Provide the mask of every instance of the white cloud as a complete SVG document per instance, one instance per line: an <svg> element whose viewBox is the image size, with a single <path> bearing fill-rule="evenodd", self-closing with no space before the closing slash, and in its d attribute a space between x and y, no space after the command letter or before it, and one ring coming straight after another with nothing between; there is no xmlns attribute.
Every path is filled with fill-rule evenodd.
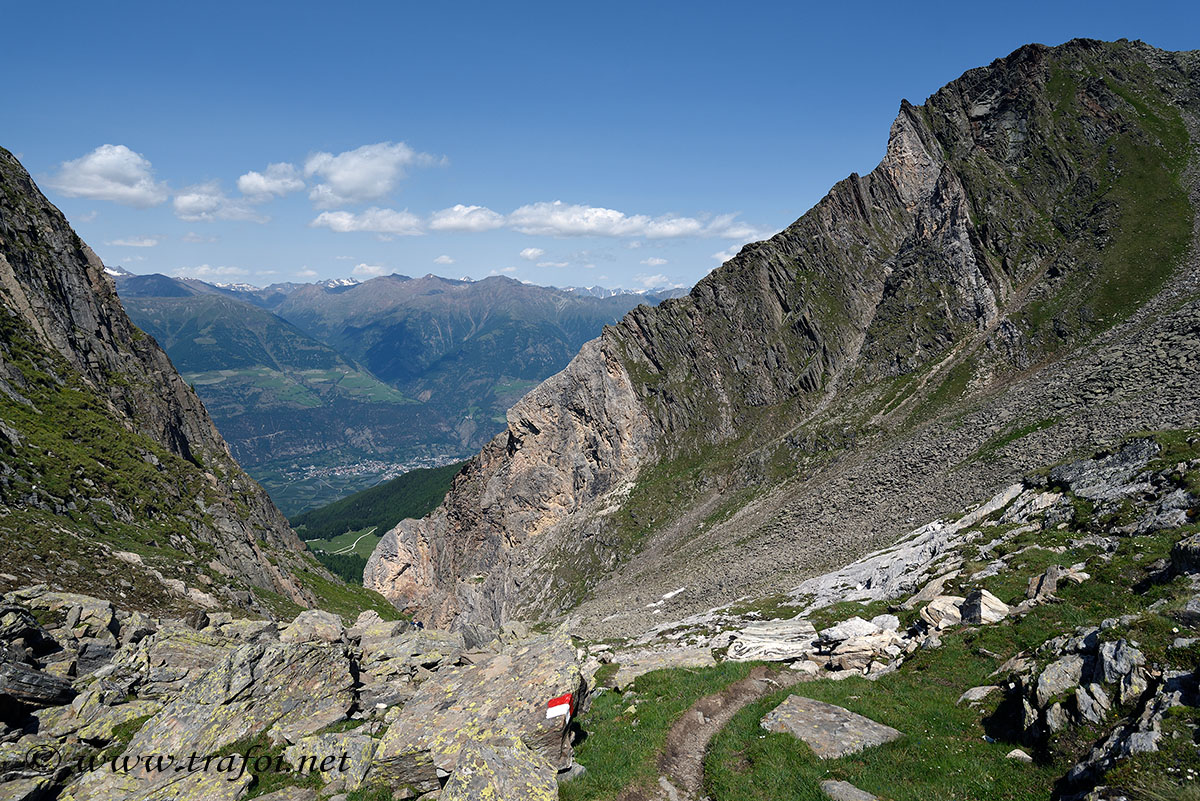
<svg viewBox="0 0 1200 801"><path fill-rule="evenodd" d="M490 209L480 206L467 206L459 204L452 207L435 212L430 219L429 227L433 230L463 232L478 232L496 229L504 225L505 220L504 216Z"/></svg>
<svg viewBox="0 0 1200 801"><path fill-rule="evenodd" d="M316 271L309 268L305 268L295 273L296 277L305 278L315 278L318 274Z"/></svg>
<svg viewBox="0 0 1200 801"><path fill-rule="evenodd" d="M767 238L773 233L736 219L736 214L728 214L718 216L709 221L706 226L709 235L715 237L739 240L743 242L756 241Z"/></svg>
<svg viewBox="0 0 1200 801"><path fill-rule="evenodd" d="M420 218L406 210L400 211L385 208L371 207L358 214L346 211L323 212L308 224L312 227L326 227L337 233L360 232L369 232L393 235L414 236L423 234Z"/></svg>
<svg viewBox="0 0 1200 801"><path fill-rule="evenodd" d="M740 248L729 248L712 254L712 258L721 263L723 263L734 257L739 252Z"/></svg>
<svg viewBox="0 0 1200 801"><path fill-rule="evenodd" d="M541 267L552 267L559 268L568 266L569 263L564 261L561 262L546 261L542 262L538 262L536 266Z"/></svg>
<svg viewBox="0 0 1200 801"><path fill-rule="evenodd" d="M353 275L367 277L375 277L383 275L386 272L384 267L380 265L370 265L361 263L354 267L352 271Z"/></svg>
<svg viewBox="0 0 1200 801"><path fill-rule="evenodd" d="M246 196L264 200L272 196L281 196L303 189L305 185L296 167L289 163L273 163L268 165L264 172L250 171L238 178L237 185L240 192Z"/></svg>
<svg viewBox="0 0 1200 801"><path fill-rule="evenodd" d="M723 215L707 221L698 218L667 215L652 217L645 215L629 215L613 209L586 206L555 201L529 204L517 209L506 218L508 225L523 233L536 235L571 236L643 237L650 239L672 238L694 236L746 239L761 235L758 230L735 219L736 215Z"/></svg>
<svg viewBox="0 0 1200 801"><path fill-rule="evenodd" d="M173 197L173 205L176 216L185 221L239 220L266 223L269 218L262 216L254 210L249 200L241 198L231 198L225 195L216 180L184 188Z"/></svg>
<svg viewBox="0 0 1200 801"><path fill-rule="evenodd" d="M324 179L310 193L309 197L318 208L329 208L339 205L377 200L390 194L405 174L405 168L412 166L425 166L446 162L429 154L417 152L404 143L383 142L364 146L335 155L327 152L319 152L309 156L304 165L304 176Z"/></svg>
<svg viewBox="0 0 1200 801"><path fill-rule="evenodd" d="M145 248L154 247L159 244L159 240L151 237L134 237L132 238L118 239L106 242L105 245L116 247L126 247Z"/></svg>
<svg viewBox="0 0 1200 801"><path fill-rule="evenodd" d="M507 267L501 268L500 272L505 273L515 273L518 269L514 266L509 266Z"/></svg>
<svg viewBox="0 0 1200 801"><path fill-rule="evenodd" d="M612 209L553 201L528 204L518 208L506 216L482 206L457 205L434 213L428 223L431 230L467 232L485 231L507 226L525 234L561 237L579 236L638 237L653 239L688 237L714 237L746 240L763 236L763 232L738 220L734 214L722 215L711 219L670 215L652 217L645 215L631 215ZM639 241L627 243L630 248L641 247ZM527 248L525 253L541 249ZM523 258L534 261L537 256Z"/></svg>
<svg viewBox="0 0 1200 801"><path fill-rule="evenodd" d="M644 215L628 216L617 210L577 205L555 201L530 204L516 209L508 218L509 225L522 233L555 236L639 236L659 238L701 234L704 224L693 218L666 216L651 218Z"/></svg>
<svg viewBox="0 0 1200 801"><path fill-rule="evenodd" d="M224 277L246 275L246 270L237 267L227 266L212 266L208 264L203 264L195 267L181 267L174 270L172 275L183 277L205 278L212 277Z"/></svg>
<svg viewBox="0 0 1200 801"><path fill-rule="evenodd" d="M146 208L160 204L168 198L167 183L154 181L151 163L141 155L122 145L105 144L80 158L62 163L58 172L47 181L48 185L69 197L80 197L110 201L139 208Z"/></svg>
<svg viewBox="0 0 1200 801"><path fill-rule="evenodd" d="M658 257L650 257L639 262L642 264L653 267L660 266L668 263L668 260Z"/></svg>
<svg viewBox="0 0 1200 801"><path fill-rule="evenodd" d="M75 218L77 222L88 223L94 221L99 215L98 211L93 210L86 213L79 215Z"/></svg>
<svg viewBox="0 0 1200 801"><path fill-rule="evenodd" d="M192 243L209 243L216 242L218 238L211 236L203 236L194 232L189 232L181 238L183 242Z"/></svg>
<svg viewBox="0 0 1200 801"><path fill-rule="evenodd" d="M435 264L447 265L455 263L455 260L451 257L447 255L440 255L433 260Z"/></svg>
<svg viewBox="0 0 1200 801"><path fill-rule="evenodd" d="M523 259L530 261L534 261L544 255L545 251L539 248L530 247L522 250L519 255Z"/></svg>
<svg viewBox="0 0 1200 801"><path fill-rule="evenodd" d="M648 275L640 274L635 276L634 281L646 289L651 289L661 287L672 286L670 279L665 274L660 274Z"/></svg>

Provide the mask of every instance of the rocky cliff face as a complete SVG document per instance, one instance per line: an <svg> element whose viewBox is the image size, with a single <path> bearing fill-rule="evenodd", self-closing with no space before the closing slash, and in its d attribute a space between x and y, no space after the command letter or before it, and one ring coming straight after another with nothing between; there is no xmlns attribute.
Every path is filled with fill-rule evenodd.
<svg viewBox="0 0 1200 801"><path fill-rule="evenodd" d="M129 322L101 263L8 151L0 150L0 450L0 495L5 583L40 581L145 603L260 606L256 590L306 606L314 597L295 576L297 570L323 571L302 556L303 546L264 492L237 467L203 407L158 345Z"/></svg>
<svg viewBox="0 0 1200 801"><path fill-rule="evenodd" d="M583 622L609 620L681 586L696 606L785 583L886 541L904 522L899 500L949 511L965 485L984 491L1029 462L1011 443L1036 433L1042 460L1052 460L1089 441L1197 412L1185 393L1093 427L1084 395L1013 402L1014 393L1047 380L1084 376L1076 361L1102 345L1147 338L1147 315L1180 320L1156 303L1194 291L1187 253L1193 238L1194 126L1200 95L1200 60L1195 53L1168 54L1138 43L1075 41L1058 48L1029 46L951 83L920 106L903 103L881 164L867 176L852 175L787 230L744 251L698 284L689 297L634 311L509 412L509 427L464 470L442 508L423 521L406 521L386 536L366 569L367 584L435 621L482 621L576 610ZM1130 392L1151 380L1163 392L1178 385L1179 367L1165 364L1155 376L1129 373ZM999 405L967 429L950 421L993 401Z"/></svg>

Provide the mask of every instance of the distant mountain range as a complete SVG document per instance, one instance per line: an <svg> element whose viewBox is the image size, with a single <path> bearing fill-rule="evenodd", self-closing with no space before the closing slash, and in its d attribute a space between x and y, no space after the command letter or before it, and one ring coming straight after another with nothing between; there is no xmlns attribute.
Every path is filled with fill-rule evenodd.
<svg viewBox="0 0 1200 801"><path fill-rule="evenodd" d="M640 303L656 304L683 291L678 289L636 291L542 287L499 276L480 280L390 275L361 282L351 279L275 284L262 288L241 284L219 284L158 274L136 275L119 268L108 268L130 318L160 343L185 379L195 387L241 464L267 488L276 502L288 515L321 505L412 468L434 466L463 459L505 427L505 411L530 388L565 367L581 346Z"/></svg>

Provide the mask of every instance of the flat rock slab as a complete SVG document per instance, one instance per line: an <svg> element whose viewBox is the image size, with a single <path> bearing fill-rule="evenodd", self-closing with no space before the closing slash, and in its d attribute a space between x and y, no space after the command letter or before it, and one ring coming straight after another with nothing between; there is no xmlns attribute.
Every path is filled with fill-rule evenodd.
<svg viewBox="0 0 1200 801"><path fill-rule="evenodd" d="M666 669L713 667L716 663L709 648L694 648L654 652L650 651L618 654L616 658L619 668L614 680L617 690L623 690L629 687L638 676L657 670Z"/></svg>
<svg viewBox="0 0 1200 801"><path fill-rule="evenodd" d="M902 732L840 707L792 694L762 719L761 726L768 731L791 734L804 741L820 759L837 758L897 739L902 736Z"/></svg>
<svg viewBox="0 0 1200 801"><path fill-rule="evenodd" d="M834 801L878 801L877 797L845 781L827 780L821 782L820 788L825 795Z"/></svg>

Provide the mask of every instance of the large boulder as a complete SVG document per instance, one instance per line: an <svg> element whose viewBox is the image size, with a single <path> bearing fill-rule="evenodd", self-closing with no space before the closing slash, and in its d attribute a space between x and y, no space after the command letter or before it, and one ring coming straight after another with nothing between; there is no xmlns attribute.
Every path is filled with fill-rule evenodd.
<svg viewBox="0 0 1200 801"><path fill-rule="evenodd" d="M574 758L567 730L574 705L581 701L586 688L582 678L576 650L564 631L516 644L478 663L442 669L426 682L392 720L380 744L367 783L434 789L438 775L453 772L465 743L509 731L556 770L568 768ZM559 698L565 703L549 704Z"/></svg>
<svg viewBox="0 0 1200 801"><path fill-rule="evenodd" d="M450 776L439 797L440 801L478 801L486 799L497 801L555 801L558 797L555 767L544 757L527 747L521 739L506 731L481 739L472 739L465 743L459 755L454 772Z"/></svg>
<svg viewBox="0 0 1200 801"><path fill-rule="evenodd" d="M352 792L360 787L370 767L378 742L368 735L353 731L311 735L302 738L284 750L284 759L296 770L310 773L316 771L326 785L325 793ZM331 769L312 771L314 765L332 765Z"/></svg>
<svg viewBox="0 0 1200 801"><path fill-rule="evenodd" d="M761 719L761 725L766 731L790 734L804 741L819 759L838 758L903 737L900 731L843 708L797 695L791 695Z"/></svg>
<svg viewBox="0 0 1200 801"><path fill-rule="evenodd" d="M341 619L335 614L321 610L306 610L298 615L290 625L280 633L280 641L291 643L332 643L341 641L345 633Z"/></svg>
<svg viewBox="0 0 1200 801"><path fill-rule="evenodd" d="M857 615L820 631L820 638L824 641L837 642L854 638L878 634L883 630L878 624L865 620Z"/></svg>
<svg viewBox="0 0 1200 801"><path fill-rule="evenodd" d="M747 626L736 633L727 652L727 658L734 661L787 661L804 658L813 651L812 644L816 638L816 631L812 623L803 619L795 618L787 620L774 620Z"/></svg>
<svg viewBox="0 0 1200 801"><path fill-rule="evenodd" d="M1179 573L1187 573L1200 572L1200 534L1194 534L1181 540L1173 547L1171 557L1174 569Z"/></svg>
<svg viewBox="0 0 1200 801"><path fill-rule="evenodd" d="M920 611L920 617L931 629L938 630L958 625L962 621L961 608L966 599L958 596L941 595L936 597Z"/></svg>
<svg viewBox="0 0 1200 801"><path fill-rule="evenodd" d="M147 754L180 755L210 755L237 741L267 733L274 742L292 741L345 718L353 703L354 680L346 652L341 646L275 643L244 643L143 725L123 753L130 758ZM117 798L135 801L164 798L235 799L244 791L245 782L231 780L228 774L206 772L168 774L139 765L128 772L100 771L86 773L65 791L62 801L104 801ZM210 785L205 782L214 777L218 780Z"/></svg>
<svg viewBox="0 0 1200 801"><path fill-rule="evenodd" d="M113 661L119 671L136 675L139 696L168 699L174 698L186 687L226 659L239 645L238 641L217 635L179 626L160 630L142 639L134 646L121 649Z"/></svg>
<svg viewBox="0 0 1200 801"><path fill-rule="evenodd" d="M1010 609L1005 603L985 589L977 589L968 594L961 608L961 618L964 623L975 625L994 623L1000 621L1009 614Z"/></svg>
<svg viewBox="0 0 1200 801"><path fill-rule="evenodd" d="M1100 645L1097 655L1095 674L1097 680L1107 684L1118 684L1128 675L1145 664L1145 658L1141 651L1131 645L1123 638L1114 642L1106 642Z"/></svg>
<svg viewBox="0 0 1200 801"><path fill-rule="evenodd" d="M75 693L70 682L23 663L0 658L0 702L16 703L31 707L41 707L65 704L74 699Z"/></svg>
<svg viewBox="0 0 1200 801"><path fill-rule="evenodd" d="M1052 484L1067 488L1077 496L1093 501L1112 500L1153 488L1147 483L1144 475L1145 469L1151 460L1157 457L1161 449L1153 439L1144 438L1131 441L1112 454L1094 459L1087 459L1054 468L1050 471L1049 478Z"/></svg>
<svg viewBox="0 0 1200 801"><path fill-rule="evenodd" d="M1085 664L1084 656L1072 654L1063 657L1048 665L1038 677L1035 692L1038 708L1046 708L1055 698L1075 689L1081 681Z"/></svg>

